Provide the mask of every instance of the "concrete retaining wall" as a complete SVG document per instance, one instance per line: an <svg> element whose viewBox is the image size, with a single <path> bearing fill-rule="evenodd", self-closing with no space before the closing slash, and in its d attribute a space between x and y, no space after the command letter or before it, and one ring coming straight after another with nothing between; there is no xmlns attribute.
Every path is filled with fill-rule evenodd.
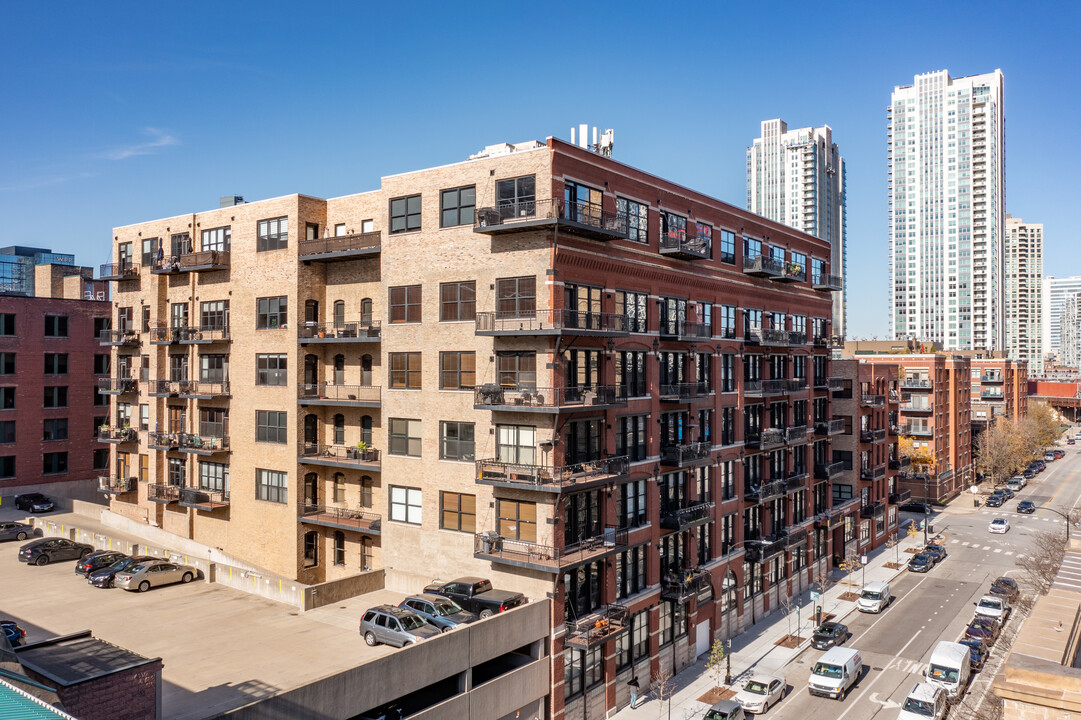
<svg viewBox="0 0 1081 720"><path fill-rule="evenodd" d="M385 588L385 570L379 569L342 579L305 587L302 609L306 611L334 603L353 597Z"/></svg>

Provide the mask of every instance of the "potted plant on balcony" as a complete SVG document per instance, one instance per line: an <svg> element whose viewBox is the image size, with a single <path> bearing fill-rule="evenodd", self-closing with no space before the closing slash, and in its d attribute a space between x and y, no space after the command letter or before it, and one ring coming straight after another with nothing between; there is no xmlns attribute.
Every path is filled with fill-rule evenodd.
<svg viewBox="0 0 1081 720"><path fill-rule="evenodd" d="M365 441L360 441L356 443L353 453L354 458L359 460L370 461L374 460L374 452Z"/></svg>

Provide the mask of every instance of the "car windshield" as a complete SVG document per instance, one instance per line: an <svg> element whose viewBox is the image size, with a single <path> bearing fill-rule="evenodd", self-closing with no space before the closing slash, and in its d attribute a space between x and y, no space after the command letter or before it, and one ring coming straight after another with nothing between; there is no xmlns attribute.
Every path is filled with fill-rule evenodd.
<svg viewBox="0 0 1081 720"><path fill-rule="evenodd" d="M906 701L902 709L904 711L923 716L932 717L934 713L933 704L927 701L909 697Z"/></svg>
<svg viewBox="0 0 1081 720"><path fill-rule="evenodd" d="M423 626L425 622L422 618L416 615L403 615L399 617L399 621L404 630L413 630Z"/></svg>
<svg viewBox="0 0 1081 720"><path fill-rule="evenodd" d="M815 632L815 636L822 637L828 637L832 636L834 632L834 628L819 627Z"/></svg>
<svg viewBox="0 0 1081 720"><path fill-rule="evenodd" d="M842 668L839 666L819 662L815 664L812 670L812 674L829 678L842 678Z"/></svg>
<svg viewBox="0 0 1081 720"><path fill-rule="evenodd" d="M871 600L878 600L882 598L879 592L867 590L864 590L861 594L861 598Z"/></svg>
<svg viewBox="0 0 1081 720"><path fill-rule="evenodd" d="M744 687L745 691L755 694L766 694L767 690L767 685L759 681L751 680L746 683Z"/></svg>
<svg viewBox="0 0 1081 720"><path fill-rule="evenodd" d="M709 709L704 717L704 720L729 720L729 714L725 712L716 710Z"/></svg>
<svg viewBox="0 0 1081 720"><path fill-rule="evenodd" d="M929 668L928 675L930 679L936 680L948 683L956 683L960 674L957 669L931 664Z"/></svg>
<svg viewBox="0 0 1081 720"><path fill-rule="evenodd" d="M141 563L132 567L128 568L133 574L141 572L149 568L151 566L148 564Z"/></svg>
<svg viewBox="0 0 1081 720"><path fill-rule="evenodd" d="M912 558L912 562L918 564L924 564L928 561L929 557L925 554L920 553Z"/></svg>
<svg viewBox="0 0 1081 720"><path fill-rule="evenodd" d="M999 601L991 600L993 599L984 598L979 602L979 607L996 609L1000 609L1001 605Z"/></svg>
<svg viewBox="0 0 1081 720"><path fill-rule="evenodd" d="M441 616L447 616L455 614L462 611L461 607L451 601L447 601L443 602L437 603L434 606L436 615Z"/></svg>
<svg viewBox="0 0 1081 720"><path fill-rule="evenodd" d="M113 563L110 567L119 570L123 569L131 562L130 558L123 558Z"/></svg>

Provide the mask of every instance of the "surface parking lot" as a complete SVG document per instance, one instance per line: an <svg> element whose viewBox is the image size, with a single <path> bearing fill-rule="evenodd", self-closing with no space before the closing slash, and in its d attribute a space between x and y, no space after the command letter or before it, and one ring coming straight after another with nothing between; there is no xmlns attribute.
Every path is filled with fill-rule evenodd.
<svg viewBox="0 0 1081 720"><path fill-rule="evenodd" d="M151 658L163 658L162 712L166 718L199 719L367 662L395 649L384 647L368 648L357 632L361 615L371 605L400 602L404 595L383 590L303 614L289 606L200 580L152 589L146 593L94 588L74 572L74 561L59 561L41 568L18 563L17 552L23 541L0 541L0 617L17 621L27 631L27 643L89 629L94 636ZM70 515L68 521L78 525L81 518Z"/></svg>

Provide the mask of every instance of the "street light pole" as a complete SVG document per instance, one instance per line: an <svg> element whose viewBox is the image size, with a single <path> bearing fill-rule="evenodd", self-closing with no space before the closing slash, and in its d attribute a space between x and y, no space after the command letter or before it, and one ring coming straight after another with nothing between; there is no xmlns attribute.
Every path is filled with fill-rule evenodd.
<svg viewBox="0 0 1081 720"><path fill-rule="evenodd" d="M924 492L924 520L923 524L924 544L926 546L928 542L928 531L929 513L930 507L928 489L928 477L925 472L924 477L925 494Z"/></svg>
<svg viewBox="0 0 1081 720"><path fill-rule="evenodd" d="M1049 511L1054 513L1060 516L1065 520L1066 530L1066 536L1068 542L1070 538L1070 519L1068 515L1057 510L1047 507L1042 507L1039 509Z"/></svg>

